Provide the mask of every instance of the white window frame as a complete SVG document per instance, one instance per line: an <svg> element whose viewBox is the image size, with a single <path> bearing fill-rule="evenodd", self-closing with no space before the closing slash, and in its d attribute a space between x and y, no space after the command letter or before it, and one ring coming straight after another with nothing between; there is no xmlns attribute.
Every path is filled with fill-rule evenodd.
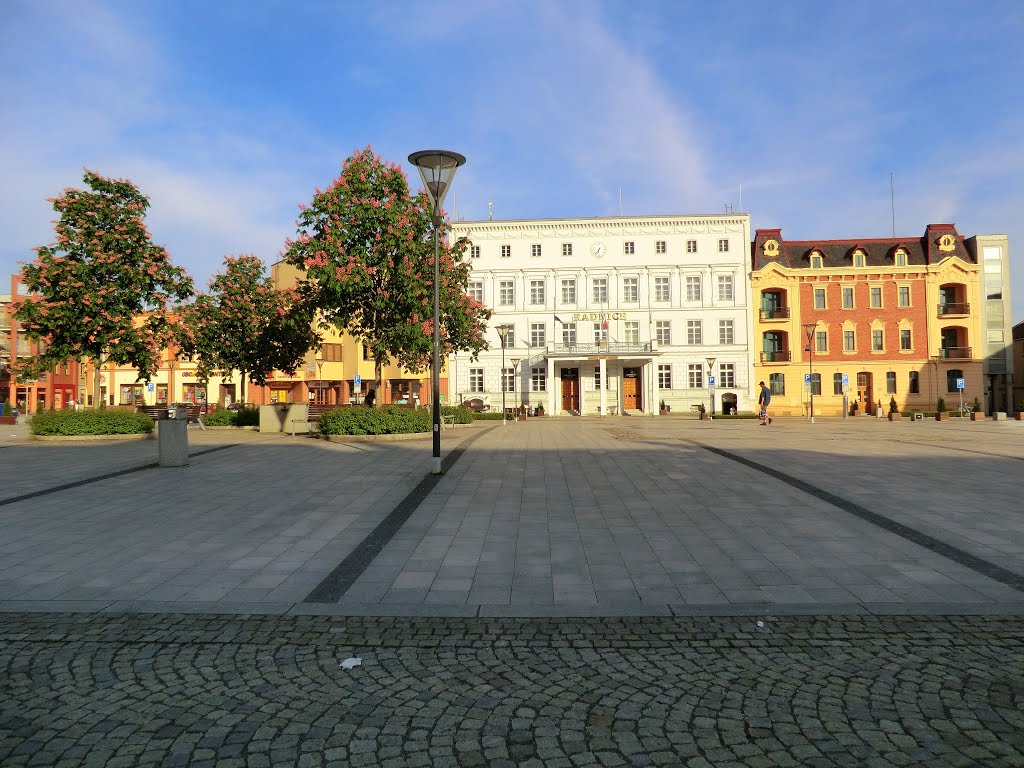
<svg viewBox="0 0 1024 768"><path fill-rule="evenodd" d="M719 388L736 388L735 364L731 363L721 363L719 366Z"/></svg>
<svg viewBox="0 0 1024 768"><path fill-rule="evenodd" d="M635 241L624 241L624 254L631 255L635 253Z"/></svg>
<svg viewBox="0 0 1024 768"><path fill-rule="evenodd" d="M735 344L735 324L733 319L719 319L719 344Z"/></svg>
<svg viewBox="0 0 1024 768"><path fill-rule="evenodd" d="M511 246L507 244L502 244L500 247L500 258L511 258Z"/></svg>
<svg viewBox="0 0 1024 768"><path fill-rule="evenodd" d="M692 363L687 365L688 379L688 384L690 389L703 389L704 385L704 380L703 365L698 363L694 364Z"/></svg>
<svg viewBox="0 0 1024 768"><path fill-rule="evenodd" d="M725 253L729 252L729 241L726 237L718 240L718 253Z"/></svg>
<svg viewBox="0 0 1024 768"><path fill-rule="evenodd" d="M658 364L657 373L659 390L672 390L672 368L671 364Z"/></svg>
<svg viewBox="0 0 1024 768"><path fill-rule="evenodd" d="M622 301L625 303L638 303L639 299L639 280L635 277L625 277L623 280L623 297Z"/></svg>
<svg viewBox="0 0 1024 768"><path fill-rule="evenodd" d="M667 253L667 242L663 240L659 240L655 242L655 250L656 254L663 254Z"/></svg>
<svg viewBox="0 0 1024 768"><path fill-rule="evenodd" d="M594 304L603 305L608 305L608 279L603 277L596 277L591 280L592 296L592 300Z"/></svg>
<svg viewBox="0 0 1024 768"><path fill-rule="evenodd" d="M531 367L530 392L545 392L547 380L545 366Z"/></svg>
<svg viewBox="0 0 1024 768"><path fill-rule="evenodd" d="M686 240L686 253L697 253L697 240Z"/></svg>
<svg viewBox="0 0 1024 768"><path fill-rule="evenodd" d="M470 368L468 374L468 390L472 393L481 393L485 391L484 386L484 368Z"/></svg>
<svg viewBox="0 0 1024 768"><path fill-rule="evenodd" d="M545 305L546 284L546 280L535 280L531 279L530 284L530 305Z"/></svg>
<svg viewBox="0 0 1024 768"><path fill-rule="evenodd" d="M538 243L533 243L535 244L531 244L531 258L540 258L542 255L542 245Z"/></svg>
<svg viewBox="0 0 1024 768"><path fill-rule="evenodd" d="M685 291L686 301L691 302L698 302L702 300L702 279L700 275L687 275L685 278Z"/></svg>
<svg viewBox="0 0 1024 768"><path fill-rule="evenodd" d="M655 336L657 344L668 346L672 344L671 337L671 320L659 320L655 322Z"/></svg>
<svg viewBox="0 0 1024 768"><path fill-rule="evenodd" d="M561 294L562 304L576 304L577 300L576 295L576 279L571 278L567 279L561 279Z"/></svg>
<svg viewBox="0 0 1024 768"><path fill-rule="evenodd" d="M499 306L515 306L515 280L503 280L499 282Z"/></svg>
<svg viewBox="0 0 1024 768"><path fill-rule="evenodd" d="M671 302L671 278L667 276L654 276L655 296L655 301L666 303Z"/></svg>
<svg viewBox="0 0 1024 768"><path fill-rule="evenodd" d="M562 243L562 256L573 256L573 248L572 243Z"/></svg>
<svg viewBox="0 0 1024 768"><path fill-rule="evenodd" d="M701 320L687 320L687 344L692 345L698 345L703 344L703 325Z"/></svg>
<svg viewBox="0 0 1024 768"><path fill-rule="evenodd" d="M530 323L530 348L543 348L546 344L546 323Z"/></svg>
<svg viewBox="0 0 1024 768"><path fill-rule="evenodd" d="M734 284L733 275L729 274L727 275L717 275L717 281L718 301L734 301Z"/></svg>

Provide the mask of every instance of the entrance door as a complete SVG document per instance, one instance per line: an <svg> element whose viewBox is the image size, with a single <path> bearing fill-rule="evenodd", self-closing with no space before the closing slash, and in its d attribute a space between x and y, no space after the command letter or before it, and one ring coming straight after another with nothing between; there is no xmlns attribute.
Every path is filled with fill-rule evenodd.
<svg viewBox="0 0 1024 768"><path fill-rule="evenodd" d="M561 368L561 407L562 411L579 412L579 368Z"/></svg>
<svg viewBox="0 0 1024 768"><path fill-rule="evenodd" d="M873 398L872 375L870 372L858 372L857 377L857 399L859 412L863 414L868 414L873 412Z"/></svg>
<svg viewBox="0 0 1024 768"><path fill-rule="evenodd" d="M636 368L625 368L623 371L623 408L626 410L642 410L643 407L642 402L640 369Z"/></svg>

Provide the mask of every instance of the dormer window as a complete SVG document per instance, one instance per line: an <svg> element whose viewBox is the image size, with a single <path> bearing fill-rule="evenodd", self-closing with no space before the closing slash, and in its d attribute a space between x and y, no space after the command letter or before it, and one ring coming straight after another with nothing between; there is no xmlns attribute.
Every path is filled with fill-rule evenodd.
<svg viewBox="0 0 1024 768"><path fill-rule="evenodd" d="M863 251L857 249L853 254L853 267L866 267L866 257Z"/></svg>
<svg viewBox="0 0 1024 768"><path fill-rule="evenodd" d="M907 265L907 253L902 249L897 249L894 255L894 262L895 266L904 267Z"/></svg>
<svg viewBox="0 0 1024 768"><path fill-rule="evenodd" d="M823 269L823 260L822 255L818 252L813 252L810 256L810 265L812 269Z"/></svg>

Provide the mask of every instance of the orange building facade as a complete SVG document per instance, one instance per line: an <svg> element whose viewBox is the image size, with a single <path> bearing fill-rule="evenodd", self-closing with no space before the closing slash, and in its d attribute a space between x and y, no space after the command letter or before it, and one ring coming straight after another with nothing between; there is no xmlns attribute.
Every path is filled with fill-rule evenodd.
<svg viewBox="0 0 1024 768"><path fill-rule="evenodd" d="M928 225L923 237L808 241L784 241L781 229L758 229L752 247L752 284L754 300L759 306L752 323L760 348L754 360L755 381L763 381L772 389L772 411L778 415L808 415L813 397L815 416L872 415L888 411L893 399L901 411L934 411L940 397L951 411L963 400L968 404L984 395L980 275L978 262L952 224Z"/></svg>

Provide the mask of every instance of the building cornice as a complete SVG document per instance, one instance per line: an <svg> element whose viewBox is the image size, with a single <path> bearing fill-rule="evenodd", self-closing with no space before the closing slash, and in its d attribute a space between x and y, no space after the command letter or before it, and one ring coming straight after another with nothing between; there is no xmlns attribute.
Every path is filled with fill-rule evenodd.
<svg viewBox="0 0 1024 768"><path fill-rule="evenodd" d="M749 225L749 216L732 214L723 216L707 215L588 218L482 221L459 221L451 224L453 234L481 239L601 237L744 232Z"/></svg>

